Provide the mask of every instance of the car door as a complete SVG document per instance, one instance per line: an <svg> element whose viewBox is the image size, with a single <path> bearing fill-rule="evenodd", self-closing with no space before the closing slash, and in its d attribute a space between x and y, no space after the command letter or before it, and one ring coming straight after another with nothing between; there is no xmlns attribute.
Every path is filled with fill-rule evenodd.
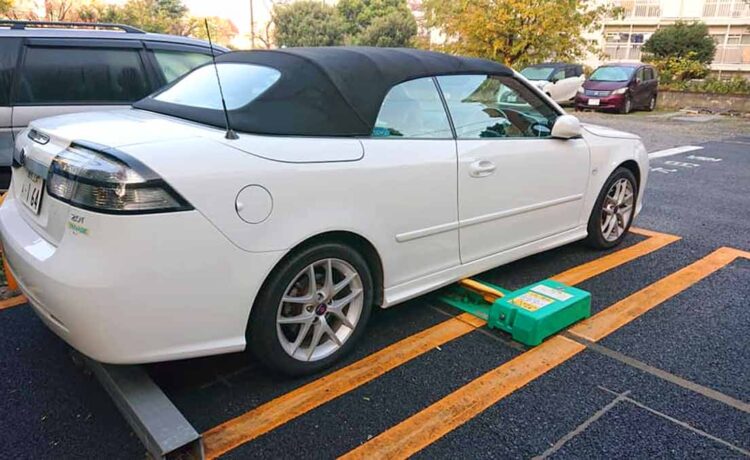
<svg viewBox="0 0 750 460"><path fill-rule="evenodd" d="M561 67L556 70L550 78L553 84L549 86L549 95L556 101L561 101L565 100L566 90L566 83L565 68Z"/></svg>
<svg viewBox="0 0 750 460"><path fill-rule="evenodd" d="M371 137L361 139L365 154L360 166L368 173L364 182L372 184L371 189L359 192L366 195L374 216L373 233L386 236L385 240L375 242L388 267L386 285L391 286L401 284L439 271L460 265L458 236L457 167L456 147L449 121L433 78L422 78L400 84L392 88L383 102Z"/></svg>
<svg viewBox="0 0 750 460"><path fill-rule="evenodd" d="M211 49L194 46L159 42L144 41L147 51L148 61L155 70L159 88L172 82L187 73L211 60ZM217 50L217 55L220 54Z"/></svg>
<svg viewBox="0 0 750 460"><path fill-rule="evenodd" d="M566 232L583 224L582 208L589 167L589 149L583 139L562 140L550 138L552 126L560 113L549 105L530 88L515 78L480 75L457 75L438 77L456 132L458 157L459 229L461 261L466 263Z"/></svg>
<svg viewBox="0 0 750 460"><path fill-rule="evenodd" d="M649 86L645 76L645 67L641 67L637 69L635 75L633 105L635 107L641 107L647 104L647 100L649 95Z"/></svg>
<svg viewBox="0 0 750 460"><path fill-rule="evenodd" d="M26 40L13 94L12 126L16 130L22 129L35 119L69 113L123 108L151 93L156 84L147 75L142 56L143 44L136 40L48 39L34 38Z"/></svg>
<svg viewBox="0 0 750 460"><path fill-rule="evenodd" d="M568 65L565 70L565 80L566 84L565 88L563 101L568 101L573 99L577 93L578 90L584 82L584 78L582 76L582 70L580 66L576 65Z"/></svg>
<svg viewBox="0 0 750 460"><path fill-rule="evenodd" d="M12 127L12 113L13 109L10 100L10 93L17 63L20 46L20 38L2 37L0 39L0 190L7 190L10 180L10 170L14 141L14 137Z"/></svg>

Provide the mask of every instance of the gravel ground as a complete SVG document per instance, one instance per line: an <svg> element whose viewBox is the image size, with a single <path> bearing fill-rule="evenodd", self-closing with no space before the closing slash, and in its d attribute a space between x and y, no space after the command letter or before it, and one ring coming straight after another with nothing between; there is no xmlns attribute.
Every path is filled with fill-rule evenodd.
<svg viewBox="0 0 750 460"><path fill-rule="evenodd" d="M575 115L583 122L606 126L640 135L649 152L685 145L694 145L717 140L730 138L750 133L750 118L741 118L716 115L690 115L678 112L636 112L626 115L595 112L576 112Z"/></svg>

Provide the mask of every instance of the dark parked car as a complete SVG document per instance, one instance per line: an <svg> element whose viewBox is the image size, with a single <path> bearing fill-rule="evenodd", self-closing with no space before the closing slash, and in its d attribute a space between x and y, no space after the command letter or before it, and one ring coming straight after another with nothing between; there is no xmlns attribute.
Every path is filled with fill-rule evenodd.
<svg viewBox="0 0 750 460"><path fill-rule="evenodd" d="M184 37L146 33L130 26L110 24L10 21L0 21L0 191L7 189L9 183L13 148L15 136L34 119L75 112L111 109L129 105L210 60L211 52L208 42ZM215 47L217 54L228 51L221 47Z"/></svg>
<svg viewBox="0 0 750 460"><path fill-rule="evenodd" d="M615 110L621 113L628 113L633 110L638 109L655 110L658 92L658 83L656 70L652 66L640 63L617 63L601 66L595 70L579 90L575 100L577 110L585 109L608 110Z"/></svg>

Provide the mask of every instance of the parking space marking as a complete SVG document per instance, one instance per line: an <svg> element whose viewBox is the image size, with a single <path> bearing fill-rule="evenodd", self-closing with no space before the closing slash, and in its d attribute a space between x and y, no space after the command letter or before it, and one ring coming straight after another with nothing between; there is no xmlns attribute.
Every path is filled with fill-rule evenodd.
<svg viewBox="0 0 750 460"><path fill-rule="evenodd" d="M557 340L566 337L557 335L537 347L530 350L462 387L423 410L387 430L341 457L348 459L369 458L406 458L418 452L473 418L517 389L541 376L549 370L566 361L586 347L582 344L566 338L568 342ZM707 256L629 296L568 330L578 336L595 342L681 292L740 257L750 258L750 252L723 247ZM577 343L576 348L567 342ZM532 364L526 366L527 358ZM537 361L548 365L539 365Z"/></svg>
<svg viewBox="0 0 750 460"><path fill-rule="evenodd" d="M728 448L750 458L750 452L702 430L698 429L687 423L670 416L662 412L656 410L628 396L630 392L618 393L603 386L599 386L600 389L614 395L616 395L625 402L632 404L657 416L665 419L699 435L721 444Z"/></svg>
<svg viewBox="0 0 750 460"><path fill-rule="evenodd" d="M750 253L726 247L722 247L705 257L622 300L596 315L580 323L569 329L570 333L591 341L596 342L670 298L676 295L723 267L740 257L750 258Z"/></svg>
<svg viewBox="0 0 750 460"><path fill-rule="evenodd" d="M736 409L750 414L750 403L744 402L715 390L683 378L661 369L655 367L619 352L603 346L599 344L568 333L562 335L564 335L574 339L585 345L591 350L656 377L694 392L732 407Z"/></svg>
<svg viewBox="0 0 750 460"><path fill-rule="evenodd" d="M27 303L27 299L22 295L16 296L5 300L0 301L0 310L6 309Z"/></svg>
<svg viewBox="0 0 750 460"><path fill-rule="evenodd" d="M338 397L439 346L485 325L484 321L468 314L463 314L404 339L358 361L242 414L203 433L206 458L215 458L254 439ZM596 264L586 263L557 275L554 279L566 279L571 284L578 283L657 250L681 238L676 236L640 229L632 228L633 232L649 238L603 257L606 261ZM577 343L566 338L568 342Z"/></svg>
<svg viewBox="0 0 750 460"><path fill-rule="evenodd" d="M656 232L638 228L630 228L632 232L649 238L631 246L578 266L552 277L552 279L569 285L574 285L616 267L636 259L644 255L657 250L680 239L678 236Z"/></svg>
<svg viewBox="0 0 750 460"><path fill-rule="evenodd" d="M684 153L704 149L700 146L681 146L652 152L648 154L649 160L670 156L676 155Z"/></svg>
<svg viewBox="0 0 750 460"><path fill-rule="evenodd" d="M582 433L592 424L603 416L627 397L630 391L625 392L617 395L613 400L597 411L590 417L572 431L561 438L552 446L540 455L531 458L533 460L542 460L548 458L558 451L577 436Z"/></svg>
<svg viewBox="0 0 750 460"><path fill-rule="evenodd" d="M393 369L439 346L464 335L482 326L484 322L471 315L464 313L393 344L350 365L283 395L244 414L207 431L204 435L205 456L210 459L215 458L280 426L299 416L359 387Z"/></svg>

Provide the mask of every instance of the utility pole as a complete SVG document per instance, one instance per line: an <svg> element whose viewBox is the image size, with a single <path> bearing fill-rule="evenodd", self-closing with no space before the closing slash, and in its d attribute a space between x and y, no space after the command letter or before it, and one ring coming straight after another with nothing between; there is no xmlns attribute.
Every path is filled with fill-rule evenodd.
<svg viewBox="0 0 750 460"><path fill-rule="evenodd" d="M251 37L251 48L254 49L255 47L255 31L254 10L254 4L253 0L250 0L250 15Z"/></svg>

